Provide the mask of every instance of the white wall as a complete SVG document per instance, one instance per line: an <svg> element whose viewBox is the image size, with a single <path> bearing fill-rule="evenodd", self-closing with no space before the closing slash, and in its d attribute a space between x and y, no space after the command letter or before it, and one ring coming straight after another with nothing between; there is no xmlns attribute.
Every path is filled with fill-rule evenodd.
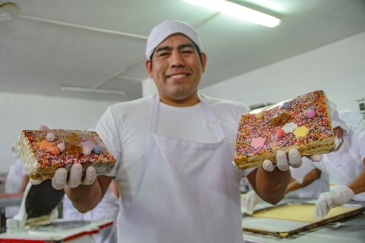
<svg viewBox="0 0 365 243"><path fill-rule="evenodd" d="M200 93L219 98L227 99L241 102L247 105L252 105L267 102L278 102L319 89L324 90L330 100L337 104L337 110L348 110L359 111L357 99L365 98L365 32L359 34L343 40L297 56L227 80L223 82L200 90Z"/></svg>
<svg viewBox="0 0 365 243"><path fill-rule="evenodd" d="M20 134L22 130L31 129L37 129L41 125L46 125L51 128L64 129L84 130L94 127L94 121L100 117L109 105L114 104L111 102L101 102L99 101L64 98L57 98L45 96L27 95L22 94L4 93L0 93L0 173L6 173L14 160L11 153L11 147Z"/></svg>

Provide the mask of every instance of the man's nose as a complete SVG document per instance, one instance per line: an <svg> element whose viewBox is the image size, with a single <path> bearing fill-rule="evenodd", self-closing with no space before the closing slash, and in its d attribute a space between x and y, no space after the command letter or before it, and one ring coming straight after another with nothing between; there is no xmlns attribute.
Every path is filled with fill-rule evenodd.
<svg viewBox="0 0 365 243"><path fill-rule="evenodd" d="M171 67L180 67L184 66L184 60L179 51L173 51L171 54L170 59L170 63Z"/></svg>

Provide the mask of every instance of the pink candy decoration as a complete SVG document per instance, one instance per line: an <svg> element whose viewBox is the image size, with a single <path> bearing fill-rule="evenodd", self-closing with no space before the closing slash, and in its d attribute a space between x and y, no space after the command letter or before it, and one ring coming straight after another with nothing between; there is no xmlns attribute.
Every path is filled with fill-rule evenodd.
<svg viewBox="0 0 365 243"><path fill-rule="evenodd" d="M265 138L259 137L258 138L254 138L251 143L251 146L255 148L256 149L264 145L264 144L266 140Z"/></svg>
<svg viewBox="0 0 365 243"><path fill-rule="evenodd" d="M316 112L314 110L310 109L309 110L308 109L306 113L307 117L312 118L316 115Z"/></svg>
<svg viewBox="0 0 365 243"><path fill-rule="evenodd" d="M285 134L285 131L282 129L280 128L276 130L275 135L277 139L281 139Z"/></svg>

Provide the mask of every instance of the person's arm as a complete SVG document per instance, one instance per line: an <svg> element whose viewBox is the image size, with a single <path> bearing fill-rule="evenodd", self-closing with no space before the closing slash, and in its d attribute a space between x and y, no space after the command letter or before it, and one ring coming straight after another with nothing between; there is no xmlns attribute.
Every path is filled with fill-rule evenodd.
<svg viewBox="0 0 365 243"><path fill-rule="evenodd" d="M291 178L291 174L290 170L284 171L279 170L277 167L271 172L267 171L260 166L249 174L248 174L247 178L248 178L252 187L260 198L265 201L272 204L276 204L284 198L285 194L285 190L289 183Z"/></svg>
<svg viewBox="0 0 365 243"><path fill-rule="evenodd" d="M288 167L299 168L303 162L299 151L294 148L289 150L288 155L283 151L278 151L276 154L276 165L269 160L265 160L262 165L254 170L247 176L249 180L252 187L260 198L267 202L272 204L276 204L282 200L285 195L285 191L291 179L291 173Z"/></svg>
<svg viewBox="0 0 365 243"><path fill-rule="evenodd" d="M112 180L112 177L104 176L98 176L94 183L90 185L79 185L78 187L72 188L69 186L65 186L64 188L67 195L72 202L74 207L80 212L84 213L95 208L102 199L109 185Z"/></svg>
<svg viewBox="0 0 365 243"><path fill-rule="evenodd" d="M354 192L355 195L360 193L365 192L365 169L363 169L360 173L353 181L346 185ZM363 164L365 165L365 157L363 160Z"/></svg>
<svg viewBox="0 0 365 243"><path fill-rule="evenodd" d="M301 184L297 182L293 177L286 190L286 193L302 188L310 184L321 177L321 172L319 169L315 168L305 175L303 179L303 183Z"/></svg>

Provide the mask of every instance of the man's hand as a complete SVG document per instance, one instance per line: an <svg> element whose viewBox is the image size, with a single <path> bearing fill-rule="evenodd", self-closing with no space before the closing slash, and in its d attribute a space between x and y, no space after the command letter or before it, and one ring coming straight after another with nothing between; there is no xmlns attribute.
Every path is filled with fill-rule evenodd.
<svg viewBox="0 0 365 243"><path fill-rule="evenodd" d="M77 163L72 165L70 173L69 178L67 178L67 171L65 168L61 168L57 169L52 180L52 185L55 189L59 190L63 189L66 185L72 188L78 187L80 185L90 185L94 183L96 179L96 171L94 167L90 166L86 169L84 178L82 178L82 165ZM30 179L30 183L34 185L37 185L43 182L43 180L38 180Z"/></svg>
<svg viewBox="0 0 365 243"><path fill-rule="evenodd" d="M340 206L344 204L353 198L355 194L354 193L349 187L345 186L342 186L338 188L331 191L322 193L317 201L316 206L315 212L313 216L314 220L318 218L322 219L327 215L331 208L338 206Z"/></svg>
<svg viewBox="0 0 365 243"><path fill-rule="evenodd" d="M247 212L247 214L253 214L254 211L254 207L261 201L260 197L256 194L254 190L250 190L242 199L242 205L246 208Z"/></svg>
<svg viewBox="0 0 365 243"><path fill-rule="evenodd" d="M296 149L290 149L287 157L286 153L283 151L278 151L276 155L276 161L277 161L276 165L280 171L287 171L291 165L294 168L299 168L302 164L302 159L300 154L298 150ZM270 172L274 170L275 169L275 165L269 160L265 160L262 165L265 170Z"/></svg>

